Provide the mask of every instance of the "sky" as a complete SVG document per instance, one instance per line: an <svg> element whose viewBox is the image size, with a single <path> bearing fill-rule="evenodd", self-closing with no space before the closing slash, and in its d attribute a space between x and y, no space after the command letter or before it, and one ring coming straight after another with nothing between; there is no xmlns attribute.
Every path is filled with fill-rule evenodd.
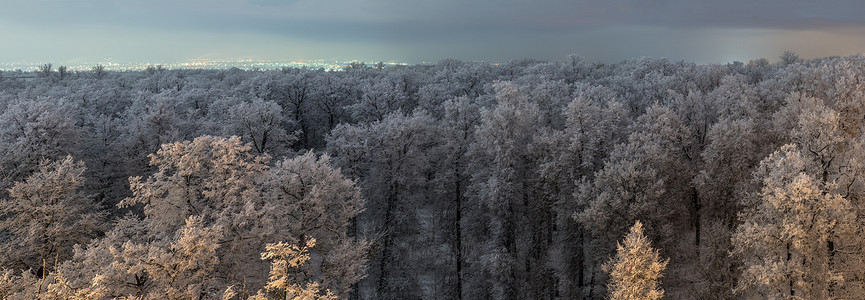
<svg viewBox="0 0 865 300"><path fill-rule="evenodd" d="M347 59L417 63L448 58L477 61L507 61L526 57L558 62L571 53L579 54L589 61L609 63L644 56L708 63L723 63L764 57L774 62L784 50L791 50L803 57L844 56L865 51L865 1L857 0L454 0L0 0L0 62L52 62L56 65L92 62L178 62L194 58L217 59Z"/></svg>

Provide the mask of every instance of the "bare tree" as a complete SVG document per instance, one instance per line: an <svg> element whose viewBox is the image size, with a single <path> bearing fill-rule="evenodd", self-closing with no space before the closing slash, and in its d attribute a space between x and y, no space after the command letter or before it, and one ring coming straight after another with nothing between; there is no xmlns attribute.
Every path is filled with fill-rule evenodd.
<svg viewBox="0 0 865 300"><path fill-rule="evenodd" d="M61 79L62 79L68 76L69 75L68 70L69 69L65 66L60 66L58 69L58 73Z"/></svg>
<svg viewBox="0 0 865 300"><path fill-rule="evenodd" d="M792 51L787 50L779 57L783 66L791 65L801 61L798 55L796 54Z"/></svg>
<svg viewBox="0 0 865 300"><path fill-rule="evenodd" d="M98 64L92 68L93 71L97 79L101 79L104 78L107 73L105 66L100 64Z"/></svg>
<svg viewBox="0 0 865 300"><path fill-rule="evenodd" d="M38 73L40 77L49 77L53 71L52 70L52 65L51 63L47 63L38 67L37 73Z"/></svg>

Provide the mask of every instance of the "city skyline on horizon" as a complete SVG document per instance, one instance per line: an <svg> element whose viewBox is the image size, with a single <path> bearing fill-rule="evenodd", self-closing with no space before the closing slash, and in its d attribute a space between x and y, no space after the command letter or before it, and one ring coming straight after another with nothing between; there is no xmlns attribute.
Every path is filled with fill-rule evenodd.
<svg viewBox="0 0 865 300"><path fill-rule="evenodd" d="M322 68L331 70L340 68L352 62L360 62L370 65L381 62L387 65L407 65L407 63L390 60L386 61L367 61L355 59L284 59L226 58L214 59L193 58L177 61L147 62L114 62L109 60L101 61L77 62L63 62L59 63L51 61L29 62L0 62L0 71L15 71L19 69L23 71L34 71L44 64L51 64L53 68L64 66L73 71L87 71L100 64L108 70L144 70L150 67L163 67L167 69L228 69L232 68L249 69L277 69L283 67L297 67Z"/></svg>
<svg viewBox="0 0 865 300"><path fill-rule="evenodd" d="M360 62L370 66L380 62L390 66L397 65L432 65L447 59L456 59L449 57L411 62L392 60L346 59L339 58L323 59L286 59L266 58L262 59L245 57L239 58L202 58L198 57L173 61L134 61L122 62L109 60L80 62L57 62L50 60L36 61L6 62L0 61L0 71L14 71L19 70L27 72L36 70L44 64L51 64L53 68L64 66L73 71L87 71L98 65L104 66L108 70L126 71L131 70L144 70L150 67L163 67L167 69L224 69L237 68L246 70L259 69L265 70L286 67L305 67L316 69L336 70L355 62ZM675 61L693 62L699 65L713 64L748 63L761 59L765 59L772 63L779 62L782 52L772 57L757 57L741 60L733 60L721 62L700 63L681 59L677 60L666 57L654 57L646 56L627 58L620 61L609 62L613 64L633 59L637 59L645 57ZM548 62L562 62L566 57L555 60L549 60L526 57L506 61L492 60L462 60L468 62L489 63L497 65L520 59L535 59ZM844 57L859 54L865 54L865 51L843 55L837 55L818 57L802 57L802 59L808 59L828 57ZM609 63L594 61L588 57L580 57L591 63ZM791 51L797 55L796 51Z"/></svg>

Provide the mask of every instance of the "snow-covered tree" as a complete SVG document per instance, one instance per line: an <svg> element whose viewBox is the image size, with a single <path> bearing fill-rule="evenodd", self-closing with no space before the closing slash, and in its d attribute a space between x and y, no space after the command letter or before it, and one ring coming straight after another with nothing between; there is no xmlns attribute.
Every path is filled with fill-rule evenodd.
<svg viewBox="0 0 865 300"><path fill-rule="evenodd" d="M745 208L740 218L742 223L733 235L734 254L743 260L743 270L736 291L771 298L809 299L845 297L845 277L853 274L845 273L843 263L845 255L853 254L839 248L849 239L858 239L858 226L851 203L841 195L833 192L835 183L822 181L808 171L812 162L802 156L795 145L787 145L764 160L755 174L762 184L762 189L759 193L743 200Z"/></svg>
<svg viewBox="0 0 865 300"><path fill-rule="evenodd" d="M43 97L39 97L35 99L16 99L6 105L0 116L0 154L0 184L0 188L5 189L11 186L12 182L21 180L36 171L42 159L59 160L68 155L75 155L79 154L77 150L81 130L75 126L75 122L67 112L73 108L65 101Z"/></svg>
<svg viewBox="0 0 865 300"><path fill-rule="evenodd" d="M261 290L254 296L249 299L254 300L263 300L270 299L269 295L275 296L275 299L286 300L334 300L338 298L328 290L321 291L317 282L305 282L305 280L297 278L296 275L301 267L311 258L309 252L316 244L315 238L310 238L301 246L281 242L279 243L267 244L266 251L261 254L261 260L271 260L269 276L268 281L263 290Z"/></svg>
<svg viewBox="0 0 865 300"><path fill-rule="evenodd" d="M419 229L417 224L421 210L433 195L431 187L427 185L433 164L429 149L435 145L438 128L429 114L419 111L411 115L392 113L380 122L355 126L338 125L328 138L328 151L334 155L334 161L349 174L362 178L359 184L367 201L366 210L357 218L357 237L379 237L374 243L381 251L376 260L371 262L368 279L361 283L361 293L367 293L374 297L402 297L415 298L421 291L415 287L419 282L418 277L410 275L413 271L407 266L428 259L417 254L420 247L432 246L417 243Z"/></svg>
<svg viewBox="0 0 865 300"><path fill-rule="evenodd" d="M381 121L389 114L394 113L405 112L403 109L407 100L407 96L403 92L395 83L385 78L380 79L370 80L360 84L361 97L360 101L350 106L349 109L354 119L363 122Z"/></svg>
<svg viewBox="0 0 865 300"><path fill-rule="evenodd" d="M319 156L307 151L304 155L278 162L275 166L266 172L264 182L266 212L260 221L268 227L267 235L293 245L302 245L308 237L316 237L316 248L311 250L314 258L302 268L298 268L297 277L306 280L314 280L339 296L346 296L354 284L364 277L368 244L365 240L350 236L349 228L357 215L363 211L364 205L360 191L353 181L346 178L339 169L331 165L330 157L326 154Z"/></svg>
<svg viewBox="0 0 865 300"><path fill-rule="evenodd" d="M583 182L577 194L579 201L587 204L584 210L578 214L578 218L594 235L601 247L612 250L613 241L626 232L630 222L641 219L652 225L648 235L666 241L672 236L673 225L667 220L676 214L682 215L687 214L689 205L685 196L691 192L688 185L691 181L689 166L685 159L690 140L685 127L677 114L667 107L656 105L648 109L633 127L634 132L629 136L627 142L616 146L611 152L602 169L595 173L593 180Z"/></svg>
<svg viewBox="0 0 865 300"><path fill-rule="evenodd" d="M480 260L488 283L488 292L492 298L499 299L512 298L533 298L551 292L550 280L546 277L551 274L533 253L544 253L551 242L547 239L553 227L552 202L539 196L535 184L534 156L530 151L535 134L544 129L540 112L536 102L531 102L519 87L509 82L500 82L495 85L497 106L481 111L481 122L476 131L476 140L472 149L474 174L469 192L486 208L484 212L487 223L488 237L482 246L484 253ZM518 285L526 288L517 289Z"/></svg>
<svg viewBox="0 0 865 300"><path fill-rule="evenodd" d="M37 274L47 272L42 268L53 268L56 263L64 261L72 257L72 247L76 244L84 244L105 230L103 209L81 190L84 181L83 174L85 170L83 163L74 161L70 155L64 159L52 162L46 160L41 163L38 171L9 189L9 199L0 199L0 233L5 233L6 237L0 238L0 250L3 254L0 258L0 266L17 270L40 270Z"/></svg>
<svg viewBox="0 0 865 300"><path fill-rule="evenodd" d="M213 272L218 262L216 251L219 247L221 229L217 227L204 227L200 217L192 217L187 220L187 224L172 237L158 241L140 242L110 238L98 240L86 250L78 247L74 258L57 267L47 270L44 276L36 276L25 272L19 277L8 271L0 275L0 295L7 299L106 299L113 298L136 299L215 299L219 292L218 279ZM95 245L107 246L106 241L114 242L110 247L104 248Z"/></svg>
<svg viewBox="0 0 865 300"><path fill-rule="evenodd" d="M665 295L660 280L669 261L661 258L657 250L652 248L651 243L643 232L643 223L636 221L622 242L617 245L617 253L611 260L604 265L604 270L610 274L610 280L608 284L609 298L615 300L659 300Z"/></svg>
<svg viewBox="0 0 865 300"><path fill-rule="evenodd" d="M151 222L155 235L161 231L173 232L183 225L186 218L193 215L206 216L208 220L232 223L232 214L242 211L250 201L256 201L257 197L254 192L255 180L266 168L267 157L250 154L251 146L242 143L238 137L224 138L205 136L191 141L164 144L158 152L150 155L150 164L157 169L157 172L145 178L139 177L130 177L130 185L133 195L120 203L121 207L126 207L142 204L144 213Z"/></svg>
<svg viewBox="0 0 865 300"><path fill-rule="evenodd" d="M468 239L469 216L467 209L477 202L465 195L470 182L470 157L469 152L474 136L474 131L479 121L480 107L465 96L443 103L444 115L440 124L443 143L438 149L440 157L438 168L443 174L438 175L439 181L437 183L441 185L438 189L451 201L442 201L442 209L453 213L446 213L453 225L450 235L454 239L448 243L453 247L454 270L451 274L456 282L454 288L456 297L468 297L468 292L473 290L472 286L481 280L469 279L466 275L473 271L465 271L473 266L471 257L479 255L478 251L471 253L470 249L478 249L467 242L474 239ZM471 283L465 282L471 280Z"/></svg>
<svg viewBox="0 0 865 300"><path fill-rule="evenodd" d="M564 129L552 131L547 134L536 136L532 151L539 154L538 173L544 197L549 197L554 203L556 233L551 258L553 267L559 280L558 289L562 297L581 297L589 280L586 275L587 257L591 250L587 245L589 240L584 227L571 217L575 211L582 211L587 203L575 200L574 195L579 187L579 181L590 178L603 166L603 162L614 146L626 138L627 126L630 122L625 109L616 99L615 95L607 89L599 86L581 86L578 96L571 101L564 113L566 120Z"/></svg>
<svg viewBox="0 0 865 300"><path fill-rule="evenodd" d="M290 120L283 116L281 107L274 102L256 99L251 102L244 102L238 103L229 108L228 113L231 123L224 127L225 131L229 132L229 135L234 135L241 136L244 141L251 144L256 152L260 154L280 155L285 154L290 145L296 140L296 137L288 132Z"/></svg>
<svg viewBox="0 0 865 300"><path fill-rule="evenodd" d="M222 283L216 271L219 264L218 251L222 242L223 229L217 225L208 226L201 216L193 216L188 218L183 226L170 236L155 240L134 240L117 232L110 233L108 237L90 244L87 248L77 248L75 257L51 274L54 283L49 286L51 293L98 294L105 298L124 297L142 299L215 299L222 291ZM127 220L115 230L140 229L143 224L132 220Z"/></svg>
<svg viewBox="0 0 865 300"><path fill-rule="evenodd" d="M181 131L182 115L179 108L179 103L173 100L169 91L161 94L154 95L142 93L137 94L131 106L124 111L123 122L120 146L122 150L117 152L127 158L123 163L134 172L130 175L139 175L143 172L148 171L149 162L148 155L158 151L162 144L174 142L184 139Z"/></svg>
<svg viewBox="0 0 865 300"><path fill-rule="evenodd" d="M157 153L150 155L152 165L158 171L146 177L130 177L131 196L120 203L120 207L139 207L144 212L147 235L154 239L169 236L181 228L189 216L202 216L207 226L218 225L225 229L224 242L220 250L220 265L217 270L221 276L239 281L248 280L252 285L262 282L263 278L255 278L261 274L256 269L264 267L254 254L257 248L263 247L264 241L258 239L265 230L260 219L263 213L262 197L256 181L266 169L267 157L254 155L250 145L242 143L238 137L224 138L206 136L190 141L179 142L163 145Z"/></svg>

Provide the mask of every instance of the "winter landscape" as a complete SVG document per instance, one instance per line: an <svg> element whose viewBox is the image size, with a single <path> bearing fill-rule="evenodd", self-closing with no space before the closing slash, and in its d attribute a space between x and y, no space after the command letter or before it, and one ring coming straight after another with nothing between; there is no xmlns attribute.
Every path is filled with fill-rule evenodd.
<svg viewBox="0 0 865 300"><path fill-rule="evenodd" d="M852 1L817 7L805 1L768 1L746 9L748 1L694 3L683 1L537 1L408 3L385 0L357 1L192 0L188 1L0 1L0 57L0 299L810 299L865 299L865 53L865 5ZM33 43L27 33L62 41L57 48ZM315 35L292 28L299 24L316 25Z"/></svg>

